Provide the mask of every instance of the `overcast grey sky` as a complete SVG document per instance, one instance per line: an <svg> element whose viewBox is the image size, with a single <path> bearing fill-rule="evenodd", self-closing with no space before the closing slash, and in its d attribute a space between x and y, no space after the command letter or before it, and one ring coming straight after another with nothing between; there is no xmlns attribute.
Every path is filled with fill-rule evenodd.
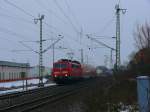
<svg viewBox="0 0 150 112"><path fill-rule="evenodd" d="M35 41L39 40L39 23L34 25L34 18L37 18L40 13L46 15L43 21L47 24L43 24L43 39L54 38L58 38L59 34L63 35L64 39L55 46L61 46L68 49L55 50L55 60L62 58L66 58L66 52L74 52L74 59L80 60L80 54L79 49L83 48L85 61L87 60L87 55L90 64L100 65L104 65L104 60L110 56L110 50L105 48L101 48L93 49L89 50L88 47L94 48L95 47L102 47L86 38L86 34L90 34L102 36L115 36L115 6L118 2L118 0L0 0L0 37L1 39L0 44L0 48L1 52L0 59L3 60L21 62L30 62L31 65L38 65L38 55L35 53L27 51L21 52L12 52L12 50L29 50L18 42L21 41ZM130 53L136 50L134 43L133 32L137 24L141 24L145 23L145 21L149 22L150 18L149 11L150 13L150 2L147 0L121 0L120 3L121 8L126 8L127 10L126 14L121 16L121 59L122 63L128 61L128 57ZM44 54L44 65L48 66L52 66L52 49ZM115 48L115 40L106 38L98 39ZM25 42L25 44L31 47L35 50L39 51L39 44L32 42ZM43 43L44 49L53 43L50 40ZM80 42L79 33L82 27L83 31L81 44Z"/></svg>

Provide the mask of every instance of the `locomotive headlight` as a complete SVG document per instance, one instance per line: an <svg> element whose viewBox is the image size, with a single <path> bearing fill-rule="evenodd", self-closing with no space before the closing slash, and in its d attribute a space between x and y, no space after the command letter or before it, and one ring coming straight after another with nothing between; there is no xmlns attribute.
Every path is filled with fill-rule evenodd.
<svg viewBox="0 0 150 112"><path fill-rule="evenodd" d="M67 74L69 72L67 71L62 71L63 74Z"/></svg>
<svg viewBox="0 0 150 112"><path fill-rule="evenodd" d="M66 78L68 75L69 74L65 74Z"/></svg>

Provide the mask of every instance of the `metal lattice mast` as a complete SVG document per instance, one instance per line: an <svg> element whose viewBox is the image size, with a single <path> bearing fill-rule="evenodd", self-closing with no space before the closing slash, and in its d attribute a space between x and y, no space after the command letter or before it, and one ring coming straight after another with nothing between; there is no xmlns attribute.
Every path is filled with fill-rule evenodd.
<svg viewBox="0 0 150 112"><path fill-rule="evenodd" d="M120 11L122 11L123 15L126 11L126 9L122 9L118 6L120 5L118 3L115 7L116 11L116 69L117 71L121 63L120 54Z"/></svg>
<svg viewBox="0 0 150 112"><path fill-rule="evenodd" d="M41 81L42 84L43 82L43 68L42 70L43 66L43 61L42 48L42 21L44 18L43 14L39 19L40 21L40 62L39 60L40 64L39 62L40 67Z"/></svg>
<svg viewBox="0 0 150 112"><path fill-rule="evenodd" d="M84 63L84 59L83 48L81 47L80 51L81 49L81 63ZM82 44L82 42L83 30L81 26L80 38L80 47Z"/></svg>
<svg viewBox="0 0 150 112"><path fill-rule="evenodd" d="M40 77L39 83L42 84L43 84L43 57L42 44L42 40L43 42L42 37L42 20L44 19L44 15L41 15L41 17L40 15L38 19L35 19L35 23L38 23L36 22L40 21L40 46L39 51L40 49L39 56L39 79Z"/></svg>
<svg viewBox="0 0 150 112"><path fill-rule="evenodd" d="M111 49L110 52L110 68L113 68L113 49Z"/></svg>
<svg viewBox="0 0 150 112"><path fill-rule="evenodd" d="M85 62L84 61L83 50L82 48L81 50L81 63Z"/></svg>

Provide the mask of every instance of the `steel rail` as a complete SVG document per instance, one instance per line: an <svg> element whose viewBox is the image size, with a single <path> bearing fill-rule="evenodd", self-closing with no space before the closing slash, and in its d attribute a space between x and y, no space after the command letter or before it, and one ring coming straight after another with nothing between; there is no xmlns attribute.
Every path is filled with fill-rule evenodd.
<svg viewBox="0 0 150 112"><path fill-rule="evenodd" d="M85 87L83 88L87 87L85 85L82 87L81 86L79 87L74 88L74 86L72 87L71 85L68 89L67 87L66 90L62 91L57 92L59 93L53 93L53 95L46 96L42 97L32 100L19 104L14 105L4 108L0 109L0 112L7 112L5 111L10 112L8 111L12 112L10 111L15 110L15 112L17 112L18 108L17 110L18 107L19 109L19 112L24 112L28 110L31 110L43 105L44 104L48 103L49 102L54 102L59 100L67 96L71 95L76 92L80 89L82 88ZM20 107L21 108L23 109L20 110Z"/></svg>
<svg viewBox="0 0 150 112"><path fill-rule="evenodd" d="M0 95L0 100L4 100L17 97L23 95L25 95L38 92L38 91L43 90L47 88L48 90L48 88L52 88L55 86L46 86L48 87L43 87L29 90L16 92L6 94Z"/></svg>

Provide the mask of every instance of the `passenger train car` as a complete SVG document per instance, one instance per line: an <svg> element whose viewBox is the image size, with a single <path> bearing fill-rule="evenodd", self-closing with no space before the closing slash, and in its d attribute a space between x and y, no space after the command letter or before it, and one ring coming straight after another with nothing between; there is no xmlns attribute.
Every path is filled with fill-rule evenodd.
<svg viewBox="0 0 150 112"><path fill-rule="evenodd" d="M96 76L95 73L95 69L92 67L88 65L85 65L84 63L84 65L77 61L70 60L66 59L62 59L60 60L59 60L53 64L52 75L53 80L57 83L65 83L71 81L75 81L80 80L84 78L94 77Z"/></svg>

